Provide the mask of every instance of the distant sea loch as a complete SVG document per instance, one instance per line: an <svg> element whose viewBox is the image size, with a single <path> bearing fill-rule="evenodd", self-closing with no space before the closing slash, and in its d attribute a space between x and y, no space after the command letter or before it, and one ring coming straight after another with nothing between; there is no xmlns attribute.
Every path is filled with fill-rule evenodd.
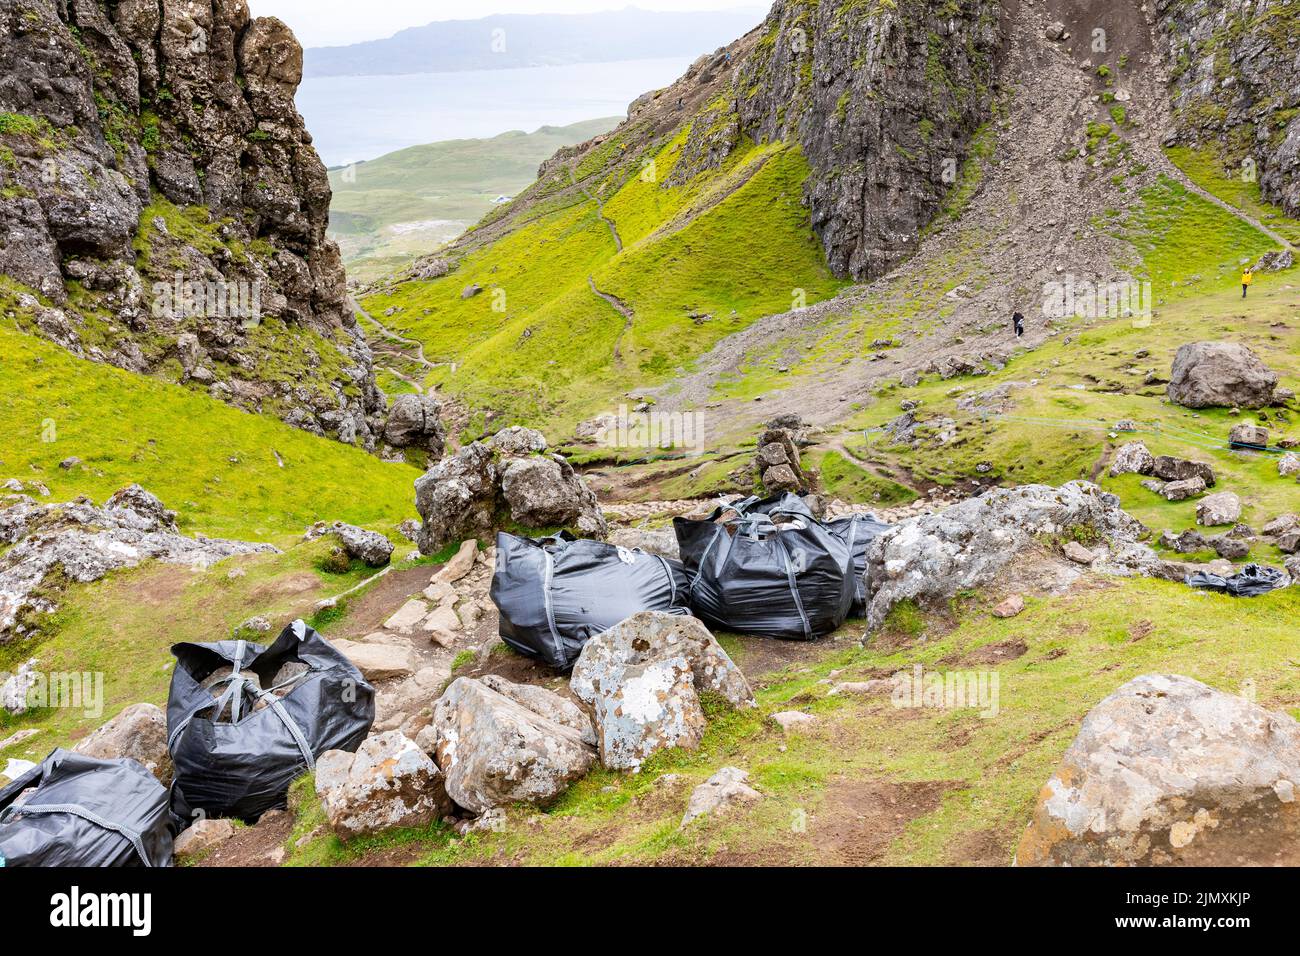
<svg viewBox="0 0 1300 956"><path fill-rule="evenodd" d="M686 71L693 59L685 57L546 67L379 76L306 78L298 91L297 103L325 163L332 167L370 159L410 146L454 139L491 137L510 130L532 131L543 125L566 125L595 117L623 115L631 102L643 93L670 85Z"/></svg>

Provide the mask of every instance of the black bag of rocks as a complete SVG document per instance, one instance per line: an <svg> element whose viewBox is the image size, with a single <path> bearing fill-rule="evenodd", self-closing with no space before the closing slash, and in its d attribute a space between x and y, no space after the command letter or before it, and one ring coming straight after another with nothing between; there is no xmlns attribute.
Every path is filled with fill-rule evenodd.
<svg viewBox="0 0 1300 956"><path fill-rule="evenodd" d="M870 545L882 534L893 526L881 521L872 514L857 514L825 522L827 529L843 540L852 552L854 593L849 613L849 617L862 617L866 615L868 599L865 577L867 566L867 553Z"/></svg>
<svg viewBox="0 0 1300 956"><path fill-rule="evenodd" d="M173 835L166 788L141 764L131 759L102 760L58 748L36 767L0 790L0 867L165 867L173 865Z"/></svg>
<svg viewBox="0 0 1300 956"><path fill-rule="evenodd" d="M490 595L499 612L501 637L510 647L560 670L571 669L587 640L639 612L654 611L690 615L688 599L690 581L681 563L661 556L591 540L578 539L567 533L535 540L501 532L496 539L496 562Z"/></svg>
<svg viewBox="0 0 1300 956"><path fill-rule="evenodd" d="M375 714L374 689L348 659L302 621L294 621L270 647L244 641L175 644L171 649L176 661L167 708L168 744L175 770L170 803L177 827L183 829L200 816L254 821L268 810L285 807L291 781L315 766L315 759L328 750L355 751L371 730Z"/></svg>
<svg viewBox="0 0 1300 956"><path fill-rule="evenodd" d="M858 594L854 574L857 522L846 522L834 530L817 519L803 499L789 493L760 500L752 498L716 510L706 519L675 518L674 526L686 571L692 574L691 603L696 615L714 627L742 633L778 638L810 640L834 631L845 622Z"/></svg>
<svg viewBox="0 0 1300 956"><path fill-rule="evenodd" d="M1262 595L1289 585L1292 581L1287 573L1278 569L1249 563L1237 573L1227 577L1205 572L1201 572L1188 576L1185 583L1192 587L1206 589L1236 597L1253 597Z"/></svg>

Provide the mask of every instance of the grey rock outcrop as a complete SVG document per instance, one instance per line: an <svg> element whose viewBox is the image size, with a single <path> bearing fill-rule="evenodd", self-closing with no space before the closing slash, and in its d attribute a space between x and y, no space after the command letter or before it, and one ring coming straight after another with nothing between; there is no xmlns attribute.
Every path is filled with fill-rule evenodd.
<svg viewBox="0 0 1300 956"><path fill-rule="evenodd" d="M53 303L49 307L23 292L14 315L20 326L88 359L188 383L241 408L272 413L298 427L369 447L382 424L383 396L376 386L370 349L347 302L344 272L337 247L326 235L330 200L328 175L293 104L302 68L302 49L287 27L276 18L252 18L245 0L128 0L112 3L39 1L0 5L0 110L8 119L1 131L0 272Z"/></svg>
<svg viewBox="0 0 1300 956"><path fill-rule="evenodd" d="M134 484L112 495L101 509L85 497L65 504L42 505L23 495L0 501L0 545L14 545L0 557L0 645L31 630L26 617L55 610L56 599L42 586L56 569L68 582L91 583L112 571L136 566L147 559L204 568L235 555L278 551L270 545L180 535L175 514L167 510L156 497Z"/></svg>
<svg viewBox="0 0 1300 956"><path fill-rule="evenodd" d="M683 180L702 168L717 167L745 135L762 142L782 139L799 142L812 170L804 195L831 268L840 275L863 279L882 275L917 248L922 229L940 209L947 185L933 173L949 159L963 160L971 135L987 118L1002 41L999 5L991 0L972 0L956 5L924 0L906 4L808 4L777 0L760 29L762 40L736 70L729 95L713 103L691 128L673 176Z"/></svg>
<svg viewBox="0 0 1300 956"><path fill-rule="evenodd" d="M1017 852L1017 865L1297 865L1300 861L1300 805L1295 802L1300 781L1300 725L1288 715L1268 711L1244 698L1218 691L1185 676L1149 675L1131 681L1091 709L1056 773L1047 781Z"/></svg>
<svg viewBox="0 0 1300 956"><path fill-rule="evenodd" d="M567 527L584 537L604 538L609 530L594 494L563 456L543 453L547 443L541 434L527 429L505 430L488 443L474 442L436 464L415 483L417 510L424 521L416 542L424 554L434 554L448 544L495 531L507 516L526 528Z"/></svg>
<svg viewBox="0 0 1300 956"><path fill-rule="evenodd" d="M1142 524L1123 511L1118 498L1087 482L1071 482L1059 488L1037 485L994 490L978 498L969 499L941 513L905 521L884 532L868 549L865 582L868 594L868 626L879 628L894 605L904 600L932 603L945 601L960 591L989 584L1019 553L1033 546L1038 537L1058 535L1072 529L1086 529L1098 538L1119 545L1132 544L1145 534ZM1145 563L1154 563L1154 554Z"/></svg>
<svg viewBox="0 0 1300 956"><path fill-rule="evenodd" d="M445 450L446 434L441 418L442 403L430 396L424 395L408 394L396 397L391 404L383 433L384 441L396 448L414 448L427 451L434 460L441 458Z"/></svg>
<svg viewBox="0 0 1300 956"><path fill-rule="evenodd" d="M1286 0L1261 0L1247 4L1225 4L1216 0L1158 0L1155 6L1156 20L1168 62L1174 65L1171 86L1177 142L1215 148L1229 169L1253 172L1265 199L1283 207L1291 217L1300 217L1300 113L1300 58L1296 57L1294 11Z"/></svg>
<svg viewBox="0 0 1300 956"><path fill-rule="evenodd" d="M1278 380L1277 374L1269 369L1251 349L1238 343L1226 342L1200 342L1182 345L1176 353L1167 392L1171 402L1190 408L1227 407L1232 408L1263 408L1272 404Z"/></svg>

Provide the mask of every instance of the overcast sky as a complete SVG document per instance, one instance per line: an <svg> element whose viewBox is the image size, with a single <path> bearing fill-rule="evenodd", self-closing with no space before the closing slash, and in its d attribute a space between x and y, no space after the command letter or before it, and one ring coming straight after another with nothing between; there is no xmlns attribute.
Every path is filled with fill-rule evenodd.
<svg viewBox="0 0 1300 956"><path fill-rule="evenodd" d="M498 13L584 13L623 8L630 5L649 10L716 10L741 8L760 10L770 5L766 0L637 0L632 4L615 0L248 0L253 16L275 16L285 21L294 31L304 46L342 45L387 37L404 28L424 25L436 20L459 19L476 19Z"/></svg>

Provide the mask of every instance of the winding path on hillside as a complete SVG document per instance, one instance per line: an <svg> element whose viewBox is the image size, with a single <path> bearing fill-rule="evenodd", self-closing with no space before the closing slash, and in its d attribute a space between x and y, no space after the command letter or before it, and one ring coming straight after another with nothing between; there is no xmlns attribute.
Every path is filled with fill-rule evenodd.
<svg viewBox="0 0 1300 956"><path fill-rule="evenodd" d="M595 204L599 218L606 224L615 243L616 251L620 253L623 251L623 244L615 223L604 214L604 203L587 189L577 178L574 165L568 167L572 184L589 200Z"/></svg>
<svg viewBox="0 0 1300 956"><path fill-rule="evenodd" d="M623 327L614 343L613 356L617 362L622 362L621 343L624 337L630 329L635 319L635 311L617 296L603 291L597 287L593 276L588 275L588 283L591 291L621 314L625 321Z"/></svg>
<svg viewBox="0 0 1300 956"><path fill-rule="evenodd" d="M1186 189L1232 215L1266 236L1283 248L1294 253L1298 250L1288 239L1267 226L1260 220L1241 209L1214 195L1192 181L1188 175L1170 160L1167 165L1179 183Z"/></svg>
<svg viewBox="0 0 1300 956"><path fill-rule="evenodd" d="M407 359L416 362L428 372L442 366L427 361L422 343L404 336L387 326L373 315L364 309L355 297L348 296L349 307L357 314L376 326L385 338L412 350L414 355L402 355ZM391 363L384 363L383 368L395 377L415 389L417 394L426 394L426 388L405 374ZM389 353L378 351L376 357L386 357Z"/></svg>

